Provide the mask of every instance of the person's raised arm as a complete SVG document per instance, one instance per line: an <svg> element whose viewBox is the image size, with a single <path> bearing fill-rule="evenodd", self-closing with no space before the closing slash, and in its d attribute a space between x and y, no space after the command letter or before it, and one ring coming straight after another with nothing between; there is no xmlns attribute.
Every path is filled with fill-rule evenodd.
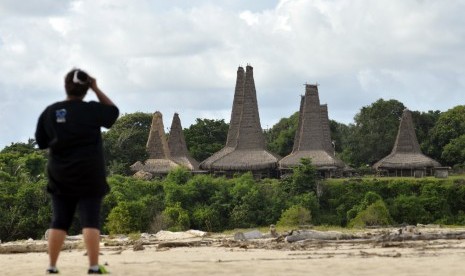
<svg viewBox="0 0 465 276"><path fill-rule="evenodd" d="M90 87L95 93L100 103L108 105L116 106L109 97L105 95L106 94L102 92L97 85L97 82L95 78L91 77L90 78L91 82Z"/></svg>

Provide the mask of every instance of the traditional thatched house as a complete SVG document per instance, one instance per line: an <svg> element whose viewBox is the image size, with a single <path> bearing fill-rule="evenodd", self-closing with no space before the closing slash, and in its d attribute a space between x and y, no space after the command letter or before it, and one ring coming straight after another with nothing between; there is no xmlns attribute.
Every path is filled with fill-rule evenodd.
<svg viewBox="0 0 465 276"><path fill-rule="evenodd" d="M236 172L240 172L251 171L257 177L270 176L274 174L279 157L265 149L265 140L260 123L256 93L253 75L253 68L248 65L245 73L242 67L238 67L235 91L227 140L225 147L200 163L200 168L214 172L217 174L224 174L231 175Z"/></svg>
<svg viewBox="0 0 465 276"><path fill-rule="evenodd" d="M375 169L381 174L392 176L415 176L419 177L427 175L433 175L433 171L435 167L440 167L441 165L436 161L422 154L415 132L411 112L407 109L405 109L402 115L395 144L391 153L373 165L374 170Z"/></svg>
<svg viewBox="0 0 465 276"><path fill-rule="evenodd" d="M331 177L342 174L345 164L335 156L334 148L331 141L327 105L320 105L317 85L312 85L306 84L306 89L305 94L301 99L298 127L295 136L293 150L290 154L279 161L279 168L282 174L285 174L294 167L300 164L302 158L310 158L313 164L324 177Z"/></svg>
<svg viewBox="0 0 465 276"><path fill-rule="evenodd" d="M181 124L177 113L174 115L170 135L169 142L166 138L161 112L156 111L153 116L152 123L146 147L149 157L144 163L138 161L130 167L132 171L136 172L134 176L144 178L150 178L154 176L162 176L168 174L170 170L180 166L184 166L190 170L198 170L198 162L189 156L182 131Z"/></svg>

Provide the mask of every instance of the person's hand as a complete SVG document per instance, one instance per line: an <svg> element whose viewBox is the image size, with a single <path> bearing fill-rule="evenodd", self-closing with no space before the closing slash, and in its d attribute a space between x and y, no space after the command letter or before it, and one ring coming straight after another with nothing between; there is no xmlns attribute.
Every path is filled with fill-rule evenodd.
<svg viewBox="0 0 465 276"><path fill-rule="evenodd" d="M90 87L95 93L98 89L98 88L96 79L90 76L89 75L90 81Z"/></svg>
<svg viewBox="0 0 465 276"><path fill-rule="evenodd" d="M107 105L111 105L115 106L115 104L101 91L97 85L97 83L96 79L90 76L89 75L90 81L90 88L93 90L97 97L100 102Z"/></svg>

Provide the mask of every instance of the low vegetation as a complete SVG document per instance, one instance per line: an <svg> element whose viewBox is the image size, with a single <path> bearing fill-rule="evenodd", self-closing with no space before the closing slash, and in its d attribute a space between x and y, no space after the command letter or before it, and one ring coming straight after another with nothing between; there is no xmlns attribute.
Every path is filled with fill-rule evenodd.
<svg viewBox="0 0 465 276"><path fill-rule="evenodd" d="M208 175L191 175L188 171L181 169L173 170L166 179L147 181L116 175L109 177L111 192L104 200L102 217L103 221L103 230L106 234L153 232L163 229L177 231L196 229L215 232L239 228L264 227L277 223L280 228L293 228L309 224L322 227L361 227L405 224L430 223L454 225L465 225L465 177L456 177L445 179L423 178L350 179L323 181L314 177L315 171L310 162L302 162L306 165L295 169L291 177L284 180L272 179L255 180L249 172L232 178L215 177ZM51 213L50 200L45 190L46 180L42 178L33 181L20 178L1 182L0 191L0 239L4 241L30 238L41 238L48 226ZM69 234L77 234L79 230L79 220L77 219Z"/></svg>

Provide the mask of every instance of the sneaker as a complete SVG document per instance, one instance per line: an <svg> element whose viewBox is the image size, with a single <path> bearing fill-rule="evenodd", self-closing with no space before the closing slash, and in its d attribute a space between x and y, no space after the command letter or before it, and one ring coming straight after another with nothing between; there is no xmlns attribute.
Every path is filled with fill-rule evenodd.
<svg viewBox="0 0 465 276"><path fill-rule="evenodd" d="M88 270L88 274L110 274L109 271L106 270L104 266L100 265L99 266L98 270L94 270L90 269Z"/></svg>
<svg viewBox="0 0 465 276"><path fill-rule="evenodd" d="M59 274L59 273L58 269L52 269L50 268L46 270L46 274Z"/></svg>

